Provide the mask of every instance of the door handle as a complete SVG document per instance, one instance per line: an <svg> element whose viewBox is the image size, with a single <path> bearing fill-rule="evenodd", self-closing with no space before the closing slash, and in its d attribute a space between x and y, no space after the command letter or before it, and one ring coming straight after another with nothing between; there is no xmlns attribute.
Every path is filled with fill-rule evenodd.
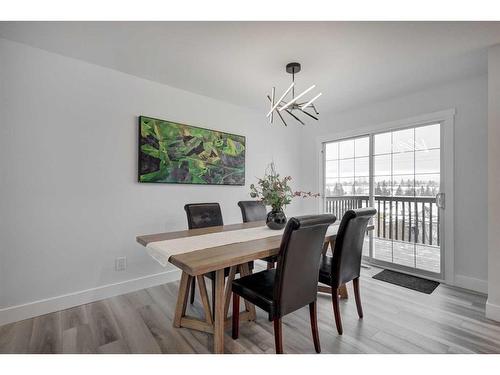
<svg viewBox="0 0 500 375"><path fill-rule="evenodd" d="M443 209L445 208L445 194L443 193L438 193L435 198L437 207Z"/></svg>

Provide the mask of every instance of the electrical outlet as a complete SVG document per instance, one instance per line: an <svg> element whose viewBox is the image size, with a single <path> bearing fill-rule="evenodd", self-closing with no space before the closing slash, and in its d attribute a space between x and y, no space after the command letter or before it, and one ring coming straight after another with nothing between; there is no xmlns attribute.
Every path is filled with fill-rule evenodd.
<svg viewBox="0 0 500 375"><path fill-rule="evenodd" d="M127 258L125 257L117 257L115 260L115 271L123 271L126 269L127 265Z"/></svg>

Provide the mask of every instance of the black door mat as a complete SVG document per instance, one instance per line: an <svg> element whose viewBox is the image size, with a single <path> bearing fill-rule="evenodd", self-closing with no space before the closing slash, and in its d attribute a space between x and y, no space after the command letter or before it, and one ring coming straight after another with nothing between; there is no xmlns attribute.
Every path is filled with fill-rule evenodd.
<svg viewBox="0 0 500 375"><path fill-rule="evenodd" d="M389 270L384 270L379 273L373 276L373 278L379 280L383 281L400 286L427 294L431 294L435 290L439 284L439 282L434 281L401 273Z"/></svg>

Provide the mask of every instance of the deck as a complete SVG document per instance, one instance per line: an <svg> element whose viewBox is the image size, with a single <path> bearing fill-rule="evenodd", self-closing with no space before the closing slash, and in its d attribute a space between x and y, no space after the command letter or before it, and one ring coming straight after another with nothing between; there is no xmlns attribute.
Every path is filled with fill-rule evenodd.
<svg viewBox="0 0 500 375"><path fill-rule="evenodd" d="M436 273L440 273L441 268L440 259L440 211L437 206L435 197L425 196L373 196L373 205L377 212L373 220L374 228L374 242L373 255L375 259L420 270ZM354 195L344 196L325 197L325 211L334 214L340 219L347 210L370 206L370 196ZM362 253L367 257L369 247L365 245Z"/></svg>
<svg viewBox="0 0 500 375"><path fill-rule="evenodd" d="M374 240L373 256L376 259L427 271L439 273L440 271L440 248L436 246L417 244L408 242L387 240L375 237Z"/></svg>

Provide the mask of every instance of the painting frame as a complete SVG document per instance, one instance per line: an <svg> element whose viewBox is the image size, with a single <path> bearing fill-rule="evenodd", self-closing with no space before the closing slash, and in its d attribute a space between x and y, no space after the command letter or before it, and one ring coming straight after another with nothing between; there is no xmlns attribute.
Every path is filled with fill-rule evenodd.
<svg viewBox="0 0 500 375"><path fill-rule="evenodd" d="M181 123L173 121L161 119L149 116L141 115L138 118L138 130L137 128L138 138L137 146L138 152L137 179L138 183L153 184L196 185L215 186L245 186L246 180L246 155L247 143L246 136L213 129L204 127ZM140 178L145 174L141 172L141 167L143 162L142 157L144 153L141 148L143 145L141 142L143 138L142 135L142 124L144 119L163 122L179 127L187 129L195 129L200 131L213 133L242 140L243 149L242 154L243 152L242 176L238 182L226 182L216 183L212 182L172 181L146 181Z"/></svg>

